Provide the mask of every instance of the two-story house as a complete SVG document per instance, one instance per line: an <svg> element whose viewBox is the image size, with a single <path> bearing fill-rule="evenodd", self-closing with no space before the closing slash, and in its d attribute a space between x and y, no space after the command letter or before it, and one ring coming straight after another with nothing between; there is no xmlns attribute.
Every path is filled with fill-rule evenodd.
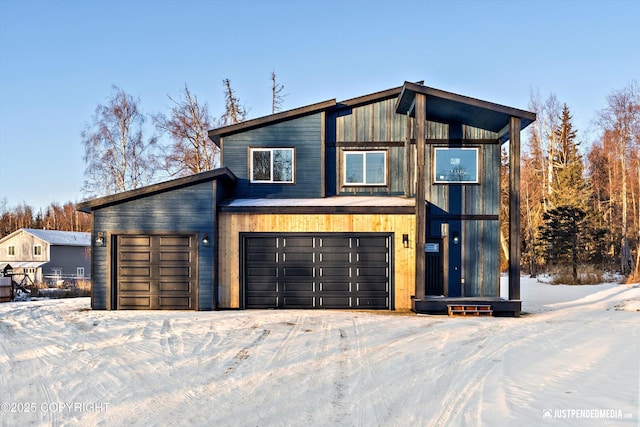
<svg viewBox="0 0 640 427"><path fill-rule="evenodd" d="M47 283L55 284L65 280L74 281L88 279L91 275L91 234L86 232L76 232L22 228L0 239L0 269L10 268L16 282Z"/></svg>
<svg viewBox="0 0 640 427"><path fill-rule="evenodd" d="M502 145L509 140L511 212L519 212L519 165L520 131L536 119L533 113L407 82L403 86L340 102L331 100L209 131L209 136L220 148L223 168L81 203L79 209L93 214L93 309L159 308L192 309L260 308L409 309L420 312L441 312L451 300L479 301L491 305L494 312L519 313L519 214L509 216L510 257L508 298L500 298L499 277L500 174Z"/></svg>

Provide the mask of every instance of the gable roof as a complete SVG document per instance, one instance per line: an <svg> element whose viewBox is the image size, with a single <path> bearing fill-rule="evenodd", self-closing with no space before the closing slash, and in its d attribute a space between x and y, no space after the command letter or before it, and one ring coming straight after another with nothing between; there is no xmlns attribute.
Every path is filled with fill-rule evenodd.
<svg viewBox="0 0 640 427"><path fill-rule="evenodd" d="M348 107L353 107L386 99L397 98L396 107L396 114L413 114L413 107L416 93L427 95L427 120L445 123L460 123L487 130L497 133L499 138L503 142L509 139L509 126L510 116L521 118L521 131L537 119L535 113L469 97L425 86L420 82L416 83L406 82L401 86L338 102L333 99L235 124L213 129L208 132L209 138L219 146L221 137L289 120L323 111Z"/></svg>
<svg viewBox="0 0 640 427"><path fill-rule="evenodd" d="M6 241L21 233L25 232L34 236L37 238L55 246L91 246L91 240L90 233L86 232L77 232L53 230L39 229L23 228L18 230L17 230L0 240L0 242Z"/></svg>
<svg viewBox="0 0 640 427"><path fill-rule="evenodd" d="M229 184L234 184L237 178L227 167L220 168L183 177L135 189L78 203L76 209L83 212L89 213L94 209L137 199L164 192L197 184L208 181L219 180Z"/></svg>
<svg viewBox="0 0 640 427"><path fill-rule="evenodd" d="M531 112L448 92L414 83L405 82L396 104L396 113L413 115L415 97L417 93L426 95L427 120L446 123L459 123L464 124L498 133L498 137L502 141L509 139L509 124L511 116L521 118L521 130L536 120L536 114Z"/></svg>

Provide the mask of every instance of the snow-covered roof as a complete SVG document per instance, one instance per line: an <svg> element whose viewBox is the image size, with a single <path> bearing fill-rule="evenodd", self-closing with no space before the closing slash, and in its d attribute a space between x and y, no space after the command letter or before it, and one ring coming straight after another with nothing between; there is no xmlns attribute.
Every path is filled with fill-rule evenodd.
<svg viewBox="0 0 640 427"><path fill-rule="evenodd" d="M406 207L415 206L415 199L399 196L335 196L337 197L315 198L277 198L245 199L235 199L222 202L221 206L238 207L339 207L347 206L350 207Z"/></svg>
<svg viewBox="0 0 640 427"><path fill-rule="evenodd" d="M69 246L91 246L91 235L87 232L76 232L53 230L36 229L24 228L23 231L33 235L47 242L52 245Z"/></svg>

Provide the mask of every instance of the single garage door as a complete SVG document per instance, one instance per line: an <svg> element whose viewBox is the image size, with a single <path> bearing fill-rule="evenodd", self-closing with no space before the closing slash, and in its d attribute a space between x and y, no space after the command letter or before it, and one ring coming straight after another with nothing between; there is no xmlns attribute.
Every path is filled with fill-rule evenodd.
<svg viewBox="0 0 640 427"><path fill-rule="evenodd" d="M262 234L246 233L242 235L244 308L349 308L390 309L392 288L391 283L391 246L392 238L391 234L369 233L350 234L340 233L306 234L294 233Z"/></svg>
<svg viewBox="0 0 640 427"><path fill-rule="evenodd" d="M196 308L197 249L195 236L189 235L117 235L116 240L116 297L118 309L181 309L192 310Z"/></svg>

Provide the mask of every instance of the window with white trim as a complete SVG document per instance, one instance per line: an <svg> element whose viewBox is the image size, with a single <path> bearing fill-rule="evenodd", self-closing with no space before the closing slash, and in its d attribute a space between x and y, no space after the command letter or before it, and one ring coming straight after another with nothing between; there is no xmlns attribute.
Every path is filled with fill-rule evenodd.
<svg viewBox="0 0 640 427"><path fill-rule="evenodd" d="M77 267L77 271L76 276L79 277L84 278L85 271L84 267Z"/></svg>
<svg viewBox="0 0 640 427"><path fill-rule="evenodd" d="M8 255L8 256L12 256L11 257L15 256L16 253L15 249L15 245L11 245L7 247Z"/></svg>
<svg viewBox="0 0 640 427"><path fill-rule="evenodd" d="M42 256L42 246L40 245L34 245L33 249L33 254L35 257L39 257Z"/></svg>
<svg viewBox="0 0 640 427"><path fill-rule="evenodd" d="M294 183L294 167L295 157L293 148L250 148L250 181L253 183Z"/></svg>
<svg viewBox="0 0 640 427"><path fill-rule="evenodd" d="M343 179L344 185L352 186L355 185L386 185L387 171L387 155L386 151L344 151L344 174Z"/></svg>

